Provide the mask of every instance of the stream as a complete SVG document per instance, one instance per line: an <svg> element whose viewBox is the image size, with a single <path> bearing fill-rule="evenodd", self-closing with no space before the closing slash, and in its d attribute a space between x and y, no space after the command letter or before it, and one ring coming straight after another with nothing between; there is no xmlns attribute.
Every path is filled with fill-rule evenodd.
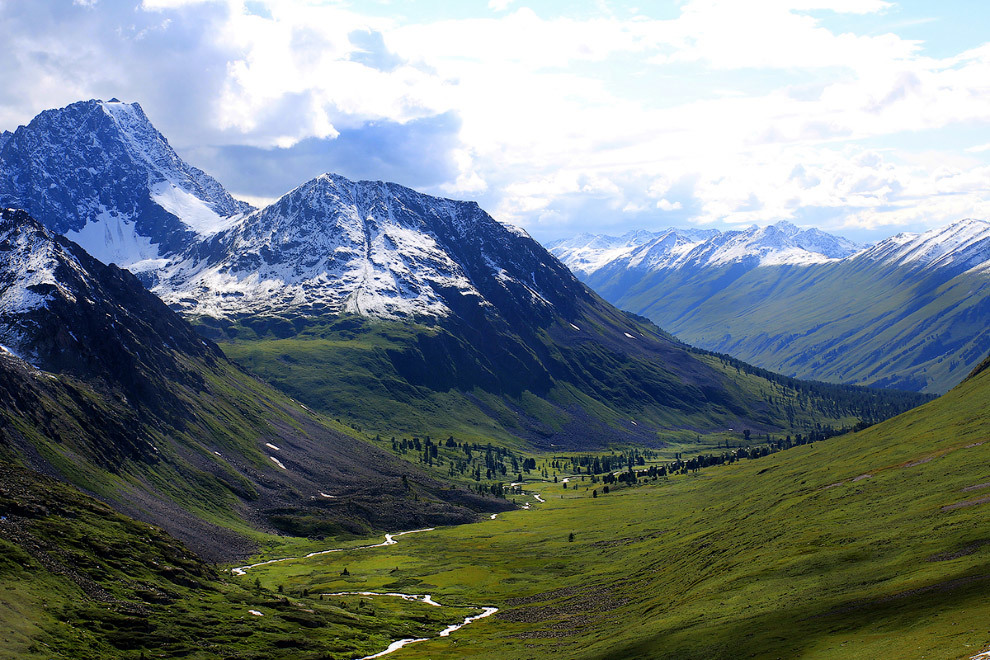
<svg viewBox="0 0 990 660"><path fill-rule="evenodd" d="M369 549L389 546L398 543L397 538L406 535L434 531L433 527L385 534L384 542L362 546L335 548L313 552L300 557L285 557L243 566L230 568L232 575L237 577L246 575L247 571L257 567L289 561L307 559L330 553ZM410 601L419 601L431 606L442 607L442 604L432 599L431 594L410 594L391 592L338 592L321 594L321 596L350 596L395 597ZM499 608L488 606L480 606L482 613L467 617L460 623L451 625L438 633L437 637L446 637L467 625L496 613ZM410 644L426 641L432 638L407 638L394 641L384 650L372 655L362 657L355 660L370 660L390 654ZM538 494L533 495L538 502L545 502ZM529 509L531 505L527 502L522 509ZM496 519L497 514L491 514L490 520Z"/></svg>

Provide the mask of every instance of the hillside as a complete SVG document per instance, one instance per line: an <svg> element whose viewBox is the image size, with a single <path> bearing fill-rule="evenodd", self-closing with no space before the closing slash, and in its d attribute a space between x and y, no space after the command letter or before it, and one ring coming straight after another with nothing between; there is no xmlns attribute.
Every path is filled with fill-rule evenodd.
<svg viewBox="0 0 990 660"><path fill-rule="evenodd" d="M0 582L0 660L68 659L111 660L148 658L195 658L235 657L254 660L277 657L288 660L353 657L355 650L374 647L376 635L427 634L464 616L424 606L411 617L385 609L351 607L335 602L235 582L157 527L126 518L68 485L27 470L11 467L0 459Z"/></svg>
<svg viewBox="0 0 990 660"><path fill-rule="evenodd" d="M889 658L969 659L990 648L985 593L988 578L987 461L990 454L990 371L983 370L939 399L861 432L734 463L654 480L642 474L636 486L612 485L611 491L573 474L567 484L535 480L524 485L534 496L529 510L501 514L497 520L422 535L377 554L349 553L293 561L252 569L261 582L326 592L395 590L393 567L401 567L402 580L446 603L480 603L500 609L492 619L458 632L456 637L434 639L402 649L403 658L544 658L807 658L835 660ZM340 577L340 566L348 566L351 577Z"/></svg>
<svg viewBox="0 0 990 660"><path fill-rule="evenodd" d="M728 232L720 239L693 240L683 235L669 248L661 239L609 251L590 240L571 241L552 248L590 286L615 305L648 317L686 342L788 375L843 383L941 393L958 383L990 349L990 332L983 321L990 312L990 277L986 265L990 259L990 223L970 219L918 235L900 234L861 251L826 249L828 241L820 240L812 246L791 239L767 241L766 231Z"/></svg>
<svg viewBox="0 0 990 660"><path fill-rule="evenodd" d="M426 524L466 522L482 510L506 506L451 489L348 433L232 365L215 345L205 341L126 271L97 262L76 245L49 232L23 212L5 210L0 217L0 393L0 445L8 459L68 481L137 518L158 524L208 558L233 557L251 550L263 531L323 534L364 533L410 519ZM414 493L403 483L404 479L418 486Z"/></svg>

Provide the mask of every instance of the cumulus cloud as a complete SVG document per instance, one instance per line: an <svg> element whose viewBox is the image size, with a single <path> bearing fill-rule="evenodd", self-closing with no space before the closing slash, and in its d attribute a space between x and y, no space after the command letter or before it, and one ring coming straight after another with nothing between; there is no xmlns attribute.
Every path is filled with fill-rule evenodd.
<svg viewBox="0 0 990 660"><path fill-rule="evenodd" d="M20 92L0 98L0 127L13 128L43 109L93 97L138 100L181 153L242 195L264 197L279 194L317 173L331 169L356 178L389 179L448 196L477 198L500 218L527 227L539 238L608 226L654 226L680 222L725 225L808 219L827 227L891 227L935 223L985 212L985 133L955 153L940 147L938 131L986 124L990 114L990 44L937 58L925 54L922 42L882 30L854 30L856 16L900 11L893 3L876 0L687 0L662 20L633 10L568 15L492 0L472 18L429 20L414 16L416 5L398 2L388 15L365 12L356 3L315 3L303 0L144 0L137 9L127 0L78 0L72 5L0 2L0 26L8 40L0 57L0 85ZM930 145L900 144L901 136L932 135ZM836 30L822 16L845 16L844 29Z"/></svg>

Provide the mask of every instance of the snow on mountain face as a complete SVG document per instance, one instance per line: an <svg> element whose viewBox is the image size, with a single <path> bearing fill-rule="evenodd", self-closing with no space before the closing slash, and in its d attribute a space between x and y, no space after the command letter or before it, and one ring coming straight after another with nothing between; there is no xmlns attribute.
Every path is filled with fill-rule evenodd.
<svg viewBox="0 0 990 660"><path fill-rule="evenodd" d="M67 284L72 280L90 285L92 279L75 256L52 240L48 234L22 211L4 208L0 213L0 342L8 351L29 361L36 357L30 334L36 325L30 318L31 313L44 308L56 297L76 303L78 288Z"/></svg>
<svg viewBox="0 0 990 660"><path fill-rule="evenodd" d="M570 268L573 272L591 273L612 261L626 255L633 249L657 237L659 233L642 230L628 232L620 237L582 233L570 239L563 239L551 242L546 245L547 249Z"/></svg>
<svg viewBox="0 0 990 660"><path fill-rule="evenodd" d="M956 270L960 272L970 269L985 270L990 262L990 222L983 220L965 219L944 227L936 228L920 234L903 233L882 241L863 253L862 258L916 268Z"/></svg>
<svg viewBox="0 0 990 660"><path fill-rule="evenodd" d="M98 259L142 271L161 266L165 257L177 254L199 239L231 227L239 215L251 211L250 205L233 199L214 179L183 161L150 122L138 104L90 100L41 113L28 124L0 137L0 206L23 208L55 232L66 234Z"/></svg>
<svg viewBox="0 0 990 660"><path fill-rule="evenodd" d="M632 232L620 238L583 235L567 241L551 243L550 251L572 269L588 275L609 266L649 271L676 269L688 266L717 266L746 261L752 265L814 264L847 257L861 249L857 245L845 239L827 234L816 229L802 230L786 221L767 227L725 232L710 230L672 228L660 233Z"/></svg>
<svg viewBox="0 0 990 660"><path fill-rule="evenodd" d="M152 294L128 271L97 261L80 246L52 232L22 210L0 210L0 344L9 352L44 370L115 383L131 394L153 402L166 400L161 380L152 383L155 377L184 381L187 375L181 364L174 359L173 350L210 360L222 358L218 348L208 344Z"/></svg>
<svg viewBox="0 0 990 660"><path fill-rule="evenodd" d="M479 288L512 289L540 305L550 304L535 281L537 266L516 263L513 254L521 241L536 245L529 237L494 221L475 204L431 197L394 184L375 182L355 182L328 173L308 182L214 238L205 249L192 251L187 259L164 270L155 291L168 303L190 313L218 317L265 312L310 314L347 312L383 318L442 317L465 305L492 308L492 303Z"/></svg>

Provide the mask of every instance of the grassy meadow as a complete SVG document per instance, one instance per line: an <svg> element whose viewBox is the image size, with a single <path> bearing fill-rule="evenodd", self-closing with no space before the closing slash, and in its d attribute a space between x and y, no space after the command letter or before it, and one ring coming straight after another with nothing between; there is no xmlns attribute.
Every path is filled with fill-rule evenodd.
<svg viewBox="0 0 990 660"><path fill-rule="evenodd" d="M397 650L391 658L486 657L519 658L969 658L990 645L990 521L982 501L990 498L990 371L985 371L940 399L866 431L746 461L603 492L599 483L528 483L526 489L546 500L483 522L406 536L393 546L334 553L258 567L239 579L291 594L371 591L428 594L446 606L497 606L500 612L447 636ZM296 555L315 546L308 542L272 547L265 558ZM347 596L344 604L386 607L390 598ZM390 604L415 615L423 606L400 601Z"/></svg>

